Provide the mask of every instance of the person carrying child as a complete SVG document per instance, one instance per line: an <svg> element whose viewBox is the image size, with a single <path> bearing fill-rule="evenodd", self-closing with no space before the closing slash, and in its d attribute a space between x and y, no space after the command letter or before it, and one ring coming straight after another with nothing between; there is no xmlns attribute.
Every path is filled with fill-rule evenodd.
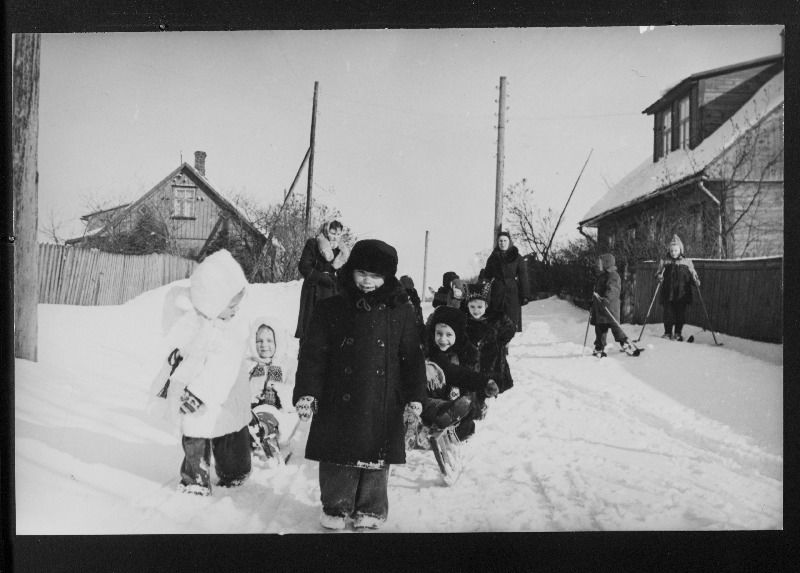
<svg viewBox="0 0 800 573"><path fill-rule="evenodd" d="M307 459L319 461L319 481L322 506L321 525L329 529L344 529L349 517L356 529L376 529L386 521L388 514L388 479L390 464L405 464L403 412L407 403L418 412L425 397L425 364L416 329L414 313L406 292L395 276L398 262L396 249L381 240L361 240L354 245L347 263L339 270L337 277L341 292L336 296L322 300L315 306L300 352L292 400L302 420L312 418L305 454Z"/></svg>
<svg viewBox="0 0 800 573"><path fill-rule="evenodd" d="M297 422L297 415L292 404L292 395L294 375L287 357L287 333L277 318L262 315L252 323L249 342L250 353L243 366L240 376L246 376L250 388L252 419L248 427L251 435L251 449L255 452L263 452L271 462L282 464L288 452L282 452L279 444L284 430L289 431Z"/></svg>
<svg viewBox="0 0 800 573"><path fill-rule="evenodd" d="M164 417L180 429L184 458L180 468L180 491L202 495L211 495L210 470L212 456L219 487L238 486L247 479L251 470L250 438L247 426L251 419L250 394L247 379L238 376L246 351L248 328L247 319L237 312L246 291L247 281L240 266L226 250L220 250L207 257L192 273L188 290L179 286L186 294L165 300L164 315L170 317L165 325L168 329L167 340L174 349L170 357L171 371L161 372L153 382L153 403L161 406ZM172 305L180 306L183 313L180 317Z"/></svg>
<svg viewBox="0 0 800 573"><path fill-rule="evenodd" d="M461 442L473 435L475 431L474 419L480 419L485 413L485 401L487 397L497 397L499 390L496 382L486 375L480 372L478 350L470 343L466 336L466 328L467 318L464 312L448 306L443 306L436 309L431 317L427 344L428 360L440 368L444 376L438 383L429 376L427 390L428 400L423 404L422 421L426 424L436 423L441 427L442 421L437 422L436 416L442 414L442 401L453 400L457 401L455 417L460 418L454 432ZM465 415L460 416L460 404L464 402L463 398L468 398L469 410Z"/></svg>
<svg viewBox="0 0 800 573"><path fill-rule="evenodd" d="M516 333L515 325L502 311L486 312L491 296L491 284L486 281L474 284L467 285L465 300L467 307L467 315L466 336L470 343L479 350L479 371L491 377L497 382L500 394L513 387L513 381L507 359L507 346Z"/></svg>
<svg viewBox="0 0 800 573"><path fill-rule="evenodd" d="M683 250L683 244L676 233L669 245L667 257L660 261L656 276L662 287L660 300L663 308L664 333L661 337L683 342L682 329L685 323L686 309L692 302L692 283L700 288L700 281L691 259L685 257Z"/></svg>
<svg viewBox="0 0 800 573"><path fill-rule="evenodd" d="M443 274L443 284L434 294L431 307L436 308L440 306L450 306L458 309L462 304L464 292L464 283L455 272L450 271Z"/></svg>
<svg viewBox="0 0 800 573"><path fill-rule="evenodd" d="M599 274L594 286L592 306L590 312L590 324L595 326L595 337L593 355L601 357L606 356L605 350L607 333L610 328L614 338L620 345L622 350L632 351L633 347L624 331L619 327L620 313L620 301L621 279L616 269L614 254L606 253L598 257L597 266Z"/></svg>

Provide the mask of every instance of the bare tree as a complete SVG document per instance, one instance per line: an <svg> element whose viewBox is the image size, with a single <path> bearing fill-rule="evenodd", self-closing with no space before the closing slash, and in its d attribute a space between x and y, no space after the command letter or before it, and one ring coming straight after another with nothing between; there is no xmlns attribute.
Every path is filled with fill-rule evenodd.
<svg viewBox="0 0 800 573"><path fill-rule="evenodd" d="M40 223L39 232L48 238L49 240L58 245L63 245L65 240L63 236L67 222L65 219L57 216L55 210L51 208L45 220Z"/></svg>
<svg viewBox="0 0 800 573"><path fill-rule="evenodd" d="M512 236L519 242L525 245L528 251L535 254L542 262L547 263L553 246L551 242L557 224L558 214L550 207L544 212L536 205L534 190L528 186L526 178L509 186L505 192L504 201L506 208Z"/></svg>

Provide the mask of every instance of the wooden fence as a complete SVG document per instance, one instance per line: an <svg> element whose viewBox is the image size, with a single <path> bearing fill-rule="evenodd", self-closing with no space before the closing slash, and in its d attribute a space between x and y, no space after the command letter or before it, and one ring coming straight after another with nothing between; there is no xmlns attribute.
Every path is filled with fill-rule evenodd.
<svg viewBox="0 0 800 573"><path fill-rule="evenodd" d="M692 259L701 282L700 292L714 331L749 339L770 342L783 342L783 256L758 259L718 260ZM623 321L635 324L643 324L657 285L655 274L658 266L657 262L638 263L631 279L634 299L631 312L623 316ZM708 327L700 296L694 288L693 302L687 309L686 324L704 328ZM647 323L663 323L661 302L656 299Z"/></svg>
<svg viewBox="0 0 800 573"><path fill-rule="evenodd" d="M39 303L81 305L107 305L122 304L144 292L174 281L189 277L198 263L192 260L166 254L136 255L123 255L52 244L39 244Z"/></svg>

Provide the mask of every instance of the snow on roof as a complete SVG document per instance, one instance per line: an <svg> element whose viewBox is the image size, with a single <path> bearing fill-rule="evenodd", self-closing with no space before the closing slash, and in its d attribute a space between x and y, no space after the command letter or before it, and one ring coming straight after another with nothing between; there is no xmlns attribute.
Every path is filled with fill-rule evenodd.
<svg viewBox="0 0 800 573"><path fill-rule="evenodd" d="M700 176L706 168L741 137L746 130L742 126L749 128L753 127L769 114L784 103L784 74L782 70L768 82L724 124L692 150L680 149L672 152L654 163L651 156L624 177L605 194L583 217L579 225L592 225L602 216L646 199L675 186L678 182L684 182Z"/></svg>

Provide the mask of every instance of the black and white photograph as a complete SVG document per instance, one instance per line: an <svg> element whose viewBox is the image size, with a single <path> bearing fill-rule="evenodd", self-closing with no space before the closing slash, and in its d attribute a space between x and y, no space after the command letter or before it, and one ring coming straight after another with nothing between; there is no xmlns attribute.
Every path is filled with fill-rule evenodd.
<svg viewBox="0 0 800 573"><path fill-rule="evenodd" d="M782 531L784 527L784 25L651 25L639 26L13 33L12 148L14 229L13 520L16 535L490 533Z"/></svg>

